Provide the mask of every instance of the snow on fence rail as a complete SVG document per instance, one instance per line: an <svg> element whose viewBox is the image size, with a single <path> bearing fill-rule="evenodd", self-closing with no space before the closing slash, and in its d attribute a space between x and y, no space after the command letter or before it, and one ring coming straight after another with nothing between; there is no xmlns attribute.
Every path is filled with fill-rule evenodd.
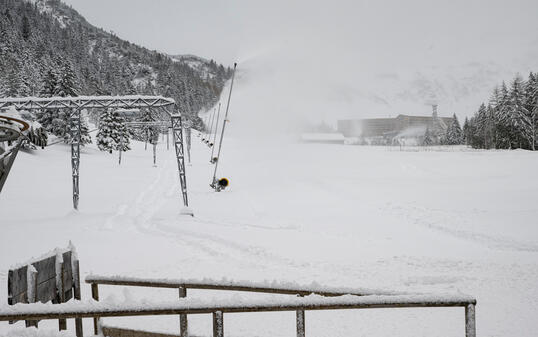
<svg viewBox="0 0 538 337"><path fill-rule="evenodd" d="M152 303L124 303L118 304L92 301L84 302L74 302L55 305L45 304L22 304L0 307L0 321L28 319L32 320L100 317L114 317L160 315L212 314L214 336L223 337L223 314L231 313L290 311L301 312L302 321L298 323L298 336L304 336L304 311L311 310L371 309L378 308L452 307L465 307L465 329L467 337L475 337L475 326L474 309L476 302L474 298L466 296L399 295L383 296L363 296L347 295L335 297L325 297L317 295L311 295L304 297L295 297L279 300L232 300L215 300L207 301L195 299L182 299L176 302Z"/></svg>
<svg viewBox="0 0 538 337"><path fill-rule="evenodd" d="M442 295L406 294L360 289L323 287L318 285L302 286L291 283L279 283L275 282L261 283L246 281L238 281L224 280L218 281L206 279L202 280L184 279L175 280L171 279L151 279L116 276L106 276L90 275L84 280L92 286L92 296L94 300L99 301L98 285L134 286L164 288L174 288L179 290L180 302L173 303L171 307L153 311L180 315L180 336L188 337L187 314L212 313L214 337L223 337L223 313L274 311L296 311L297 337L305 337L305 310L312 310L387 308L442 307L465 307L465 329L466 337L476 337L475 320L475 309L476 301L473 297L457 295ZM204 289L298 295L299 297L284 300L254 301L226 301L221 303L213 301L209 304L186 298L188 288L193 289ZM94 319L94 328L97 335L99 325L97 317L106 315L95 314ZM182 303L186 304L185 310L181 311ZM146 312L153 309L145 307Z"/></svg>
<svg viewBox="0 0 538 337"><path fill-rule="evenodd" d="M315 294L325 296L355 295L359 296L372 295L403 295L406 293L371 289L340 287L327 287L316 284L306 285L302 285L292 282L287 282L269 281L265 282L239 281L224 279L220 280L210 279L162 279L116 276L88 275L85 279L85 283L92 284L127 286L133 286L177 289L181 287L187 289L225 290L230 291L256 292L278 294L301 295L306 295Z"/></svg>

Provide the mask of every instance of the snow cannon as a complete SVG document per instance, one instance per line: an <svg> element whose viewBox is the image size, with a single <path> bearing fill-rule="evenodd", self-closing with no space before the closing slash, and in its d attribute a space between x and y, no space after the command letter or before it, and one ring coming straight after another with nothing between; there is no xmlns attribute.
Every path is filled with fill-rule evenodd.
<svg viewBox="0 0 538 337"><path fill-rule="evenodd" d="M209 145L209 147L213 147L213 143L211 142L207 145Z"/></svg>
<svg viewBox="0 0 538 337"><path fill-rule="evenodd" d="M222 178L217 181L217 182L215 190L218 192L225 189L228 185L229 187L229 180L225 178Z"/></svg>
<svg viewBox="0 0 538 337"><path fill-rule="evenodd" d="M210 162L210 163L214 164L217 163L218 159L218 157L213 157Z"/></svg>

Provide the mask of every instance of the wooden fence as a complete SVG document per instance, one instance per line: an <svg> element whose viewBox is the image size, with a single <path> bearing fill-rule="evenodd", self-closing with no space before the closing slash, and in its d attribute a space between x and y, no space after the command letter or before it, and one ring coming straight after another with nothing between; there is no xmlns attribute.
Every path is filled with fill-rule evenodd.
<svg viewBox="0 0 538 337"><path fill-rule="evenodd" d="M257 284L249 282L222 282L183 280L158 280L99 276L88 276L85 281L92 286L92 296L94 300L99 301L99 285L131 286L178 289L180 299L187 297L187 289L202 289L281 294L304 296L314 294L329 298L315 302L303 301L299 298L292 302L281 302L276 305L265 304L216 306L201 308L188 307L188 310L171 312L169 308L147 314L160 314L164 311L170 314L176 313L180 315L180 337L188 337L188 325L187 314L211 313L213 317L213 337L223 337L223 314L235 312L282 311L296 311L297 337L305 337L305 310L312 310L387 308L440 307L463 307L465 311L465 331L466 337L476 337L475 318L475 311L476 299L467 297L462 298L416 295L398 295L394 293L347 289L342 290L318 287L278 286L269 286L265 284ZM337 296L352 295L361 301L338 300ZM94 319L94 328L96 335L99 328L98 317L103 315L95 314Z"/></svg>
<svg viewBox="0 0 538 337"><path fill-rule="evenodd" d="M475 337L475 317L474 312L476 300L466 297L436 297L421 295L381 296L349 296L327 298L323 297L296 297L285 300L267 302L253 301L236 304L225 301L212 301L211 303L186 299L176 303L150 304L146 303L142 305L137 303L116 305L107 303L67 303L55 305L29 304L14 309L8 306L4 309L0 308L0 321L28 319L29 320L109 317L142 316L169 315L213 314L213 337L224 337L224 313L231 313L293 311L302 313L298 320L298 335L304 336L304 312L310 310L372 309L377 308L406 308L429 307L465 307L465 326L466 336Z"/></svg>
<svg viewBox="0 0 538 337"><path fill-rule="evenodd" d="M71 250L56 250L47 256L20 266L9 270L8 275L8 305L14 305L20 303L45 303L50 301L55 304L64 303L73 298L80 300L80 287L79 262L76 258ZM76 319L76 326L77 336L82 336L82 320ZM59 330L66 330L67 326L65 319L59 319ZM38 326L38 321L26 320L26 326Z"/></svg>

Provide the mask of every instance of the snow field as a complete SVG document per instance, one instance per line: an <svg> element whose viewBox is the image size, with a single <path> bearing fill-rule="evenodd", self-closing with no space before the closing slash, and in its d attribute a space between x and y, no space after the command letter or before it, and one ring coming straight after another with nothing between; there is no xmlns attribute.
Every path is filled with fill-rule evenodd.
<svg viewBox="0 0 538 337"><path fill-rule="evenodd" d="M191 205L195 218L178 215L181 205L174 152L161 144L158 148L157 167L152 167L151 149L144 151L142 143L133 142L133 150L124 154L121 168L117 163L117 156L97 151L94 145L84 148L81 161L81 196L79 213L71 210L71 175L68 146L58 145L33 153L20 153L0 198L0 211L3 220L0 247L0 289L6 289L7 271L11 265L42 254L57 246L65 247L70 239L77 247L83 279L89 273L164 278L203 278L310 283L314 281L320 285L384 289L394 291L456 293L468 294L477 297L477 333L486 336L533 336L538 326L534 319L537 313L538 241L536 193L538 185L535 175L538 159L535 154L523 151L455 151L401 152L379 147L309 144L290 144L282 141L254 144L239 138L226 138L218 176L230 178L231 186L222 193L213 193L209 187L212 172L208 148L193 137L193 162L187 169ZM445 309L390 309L306 312L306 327L308 336L374 335L379 336L463 336L463 308ZM290 313L225 314L225 332L231 336L287 336L295 332L295 315ZM102 300L173 300L179 297L174 289L147 289L100 286ZM109 324L167 332L178 332L178 317L106 319ZM191 290L188 297L207 299L264 298L270 295ZM190 331L197 336L211 335L210 315L189 317ZM19 322L14 328L0 323L0 332L9 335L21 327ZM82 298L90 299L90 287L84 283ZM57 322L41 322L40 327L55 329ZM7 303L7 293L0 290L0 302ZM84 320L86 330L91 331L91 320Z"/></svg>

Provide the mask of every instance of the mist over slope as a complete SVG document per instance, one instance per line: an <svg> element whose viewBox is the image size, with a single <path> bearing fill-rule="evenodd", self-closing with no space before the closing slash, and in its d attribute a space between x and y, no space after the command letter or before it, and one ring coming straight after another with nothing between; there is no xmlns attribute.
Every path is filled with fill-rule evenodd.
<svg viewBox="0 0 538 337"><path fill-rule="evenodd" d="M533 17L538 10L538 2L522 0L509 4L502 1L446 2L411 1L403 3L392 1L382 3L339 1L333 4L312 4L302 1L284 6L281 0L255 8L247 5L249 14L255 18L234 18L249 31L242 34L242 43L237 53L240 72L231 111L240 119L248 120L245 125L285 129L297 123L324 120L331 123L343 118L386 117L402 114L431 115L430 103L438 103L440 116L449 116L456 113L460 120L473 114L482 102L488 99L493 87L519 73L525 76L538 68L538 25Z"/></svg>

